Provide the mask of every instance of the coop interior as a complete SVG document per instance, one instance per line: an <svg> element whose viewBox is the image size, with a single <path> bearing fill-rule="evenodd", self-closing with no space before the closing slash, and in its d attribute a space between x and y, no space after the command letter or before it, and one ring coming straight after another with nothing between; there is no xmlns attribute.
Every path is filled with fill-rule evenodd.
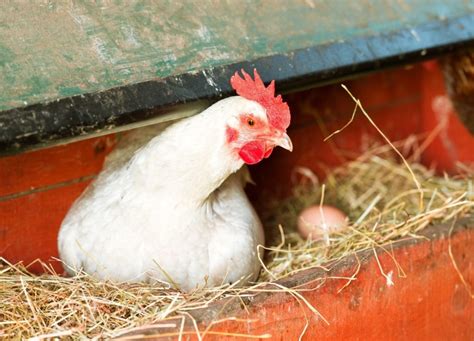
<svg viewBox="0 0 474 341"><path fill-rule="evenodd" d="M416 258L446 257L445 251L426 249L426 238L448 235L445 218L448 214L459 215L456 231L471 225L469 218L472 213L472 168L474 139L457 115L448 94L441 63L436 59L344 80L343 84L359 99L365 111L376 124L376 129L359 110L347 127L326 141L331 134L347 124L354 112L355 102L339 83L293 92L285 95L294 116L289 133L295 147L292 153L277 149L271 158L249 169L254 183L247 187L250 198L263 220L267 241L267 253L263 261L269 266L260 275L262 281L280 280L284 283L322 287L324 292L317 291L318 303L329 317L335 311L330 302L333 297L362 262L369 262L357 277L359 284L348 285L343 301L352 296L345 319L362 319L364 315L353 316L355 311L364 309L361 302L370 305L370 297L377 291L391 290L388 279L405 290L402 302L426 300L425 313L433 303L433 296L438 293L437 302L441 304L448 287L459 278L454 268L446 270L437 261L433 263L434 272L423 279L422 285L439 281L434 288L407 289L419 269ZM63 274L63 266L58 259L57 242L58 229L68 209L100 171L107 155L114 147L122 132L1 158L2 182L1 218L4 228L2 232L2 256L11 264L23 263L33 274L52 273ZM374 235L358 238L351 231L342 232L327 244L323 241L309 242L298 234L296 227L299 213L307 206L321 204L321 187L325 184L325 201L345 211L352 224L372 205L380 213L387 202L401 194L397 201L404 204L402 216L382 217L396 230L390 238L380 238L380 245L370 239L378 238L374 221L368 221ZM415 183L401 157L395 151L395 147L408 160L425 188L433 181L450 201L465 192L466 207L442 208L445 203L438 204L442 212L407 229L402 221L409 219L418 197ZM473 241L471 232L461 234L452 242L457 266L464 271L470 266L471 250L462 246ZM465 323L471 319L450 318L451 308L468 317L472 312L472 304L468 303L463 308L451 307L439 313L468 333L470 328ZM295 314L305 314L305 308L297 308L293 302L279 303L280 297L265 303L273 314L293 307ZM365 253L383 244L376 267L367 254L356 255L361 251ZM400 294L385 294L386 304L400 302ZM362 291L361 276L373 276L370 287ZM460 287L454 294L462 301L469 294ZM407 248L415 248L406 260L408 251L400 252L397 239ZM433 193L426 188L425 202L433 201ZM263 332L265 326L258 326L252 333ZM381 194L384 199L373 204L373 199ZM329 281L335 273L342 279ZM361 199L357 205L353 205L355 199ZM350 245L352 239L360 245ZM322 316L318 323L324 324ZM341 311L337 310L339 320Z"/></svg>
<svg viewBox="0 0 474 341"><path fill-rule="evenodd" d="M251 179L244 189L263 224L265 236L258 279L249 283L225 283L217 287L201 287L188 291L161 283L123 283L97 279L84 272L69 276L58 254L58 233L65 217L73 204L100 174L109 155L132 134L138 136L154 125L168 125L200 111L229 94L214 84L203 94L181 79L189 88L176 91L176 83L171 84L169 97L190 98L188 103L129 111L108 127L94 130L84 116L77 131L57 129L49 140L26 132L11 139L0 130L0 315L0 336L9 339L32 339L92 338L196 340L244 339L303 340L324 339L449 339L470 340L474 335L474 88L474 52L466 45L446 44L431 50L433 57L423 50L404 58L402 53L395 57L375 58L376 62L352 73L328 67L316 75L305 70L276 82L277 93L282 93L291 111L291 123L287 131L293 145L292 152L279 147L260 163L248 166ZM75 97L65 107L91 108L101 105L94 101L96 91ZM323 208L337 209L344 217L337 229L326 228ZM323 215L323 229L301 217L307 209ZM52 100L34 110L47 112L56 108ZM22 109L4 110L4 117ZM273 68L284 63L275 57ZM185 249L175 249L175 253L192 252ZM0 37L0 68L3 57ZM243 65L249 72L254 64Z"/></svg>

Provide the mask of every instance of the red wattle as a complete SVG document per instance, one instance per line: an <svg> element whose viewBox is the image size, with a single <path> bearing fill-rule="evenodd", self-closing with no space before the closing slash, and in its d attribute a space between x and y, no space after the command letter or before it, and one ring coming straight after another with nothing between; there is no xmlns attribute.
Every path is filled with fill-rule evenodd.
<svg viewBox="0 0 474 341"><path fill-rule="evenodd" d="M273 148L269 148L265 153L264 158L267 158L272 154Z"/></svg>
<svg viewBox="0 0 474 341"><path fill-rule="evenodd" d="M245 163L250 165L255 164L261 161L265 156L265 144L262 142L257 141L253 141L244 145L239 151L239 155L241 158Z"/></svg>

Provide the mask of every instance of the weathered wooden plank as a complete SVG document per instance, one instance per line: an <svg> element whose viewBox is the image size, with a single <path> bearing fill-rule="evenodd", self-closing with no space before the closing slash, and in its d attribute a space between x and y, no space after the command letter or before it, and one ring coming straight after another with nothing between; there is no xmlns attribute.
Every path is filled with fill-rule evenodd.
<svg viewBox="0 0 474 341"><path fill-rule="evenodd" d="M268 286L272 293L258 292L248 299L241 300L231 297L192 314L198 323L200 334L207 340L237 340L236 336L223 337L219 333L237 334L255 336L266 335L269 340L471 340L474 336L474 303L471 286L474 280L474 269L472 265L474 234L473 221L457 222L451 236L450 225L436 225L423 232L428 238L394 243L390 251L377 249L377 260L372 249L342 259L336 264L330 264L328 271L317 268L306 270L281 281L284 286L298 289L302 296L327 320L328 324L308 309L305 303L288 293L273 286ZM178 337L164 337L165 332L179 336L179 328L166 328L172 321L168 320L166 325L157 324L144 327L140 331L124 334L124 338L141 338L149 340L176 340ZM186 319L186 340L200 340L191 319ZM347 284L353 275L356 279ZM175 324L180 327L181 319ZM461 274L466 282L461 281ZM390 280L384 277L382 271Z"/></svg>
<svg viewBox="0 0 474 341"><path fill-rule="evenodd" d="M79 142L53 148L49 148L39 152L25 153L17 155L0 158L0 202L6 201L14 198L31 194L50 187L55 187L59 184L73 182L77 182L78 179L89 178L97 174L102 168L105 156L112 150L115 145L115 135L110 135L106 137L94 138Z"/></svg>
<svg viewBox="0 0 474 341"><path fill-rule="evenodd" d="M395 0L352 2L343 0L335 1L233 1L170 1L136 2L103 1L96 5L84 0L71 3L0 3L0 59L1 71L0 109L4 110L42 101L103 90L121 85L227 64L290 51L339 40L349 40L356 36L379 34L398 30L402 26L419 24L464 15L470 4L464 1L402 1Z"/></svg>
<svg viewBox="0 0 474 341"><path fill-rule="evenodd" d="M440 52L471 43L474 39L474 5L472 1L411 0L319 1L312 0L287 2L275 0L254 2L192 1L131 2L105 1L95 5L85 1L70 3L4 3L0 4L0 111L0 149L14 151L29 145L46 144L53 140L89 135L159 115L136 113L154 107L164 108L204 98L213 98L231 93L228 78L239 67L259 67L264 80L277 79L284 89L330 81L336 78L432 56Z"/></svg>

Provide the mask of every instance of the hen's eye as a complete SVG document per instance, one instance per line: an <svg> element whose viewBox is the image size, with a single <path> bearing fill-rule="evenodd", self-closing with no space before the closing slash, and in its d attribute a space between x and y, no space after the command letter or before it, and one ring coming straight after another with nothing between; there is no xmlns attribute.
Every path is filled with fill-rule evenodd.
<svg viewBox="0 0 474 341"><path fill-rule="evenodd" d="M247 122L249 126L253 126L255 123L253 119L249 118L247 121Z"/></svg>

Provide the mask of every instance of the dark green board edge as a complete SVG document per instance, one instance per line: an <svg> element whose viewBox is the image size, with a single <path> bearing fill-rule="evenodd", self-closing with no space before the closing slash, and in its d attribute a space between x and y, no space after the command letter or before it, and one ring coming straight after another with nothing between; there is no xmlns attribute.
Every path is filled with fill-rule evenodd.
<svg viewBox="0 0 474 341"><path fill-rule="evenodd" d="M0 155L13 154L29 149L48 146L69 140L84 138L106 133L166 114L172 108L201 100L215 100L233 94L229 82L230 76L237 70L244 69L248 71L257 68L264 81L276 80L278 91L282 92L324 84L385 68L412 63L432 58L460 49L474 46L474 14L465 16L433 22L384 34L355 38L349 41L331 43L229 65L114 88L103 91L70 97L0 112Z"/></svg>

